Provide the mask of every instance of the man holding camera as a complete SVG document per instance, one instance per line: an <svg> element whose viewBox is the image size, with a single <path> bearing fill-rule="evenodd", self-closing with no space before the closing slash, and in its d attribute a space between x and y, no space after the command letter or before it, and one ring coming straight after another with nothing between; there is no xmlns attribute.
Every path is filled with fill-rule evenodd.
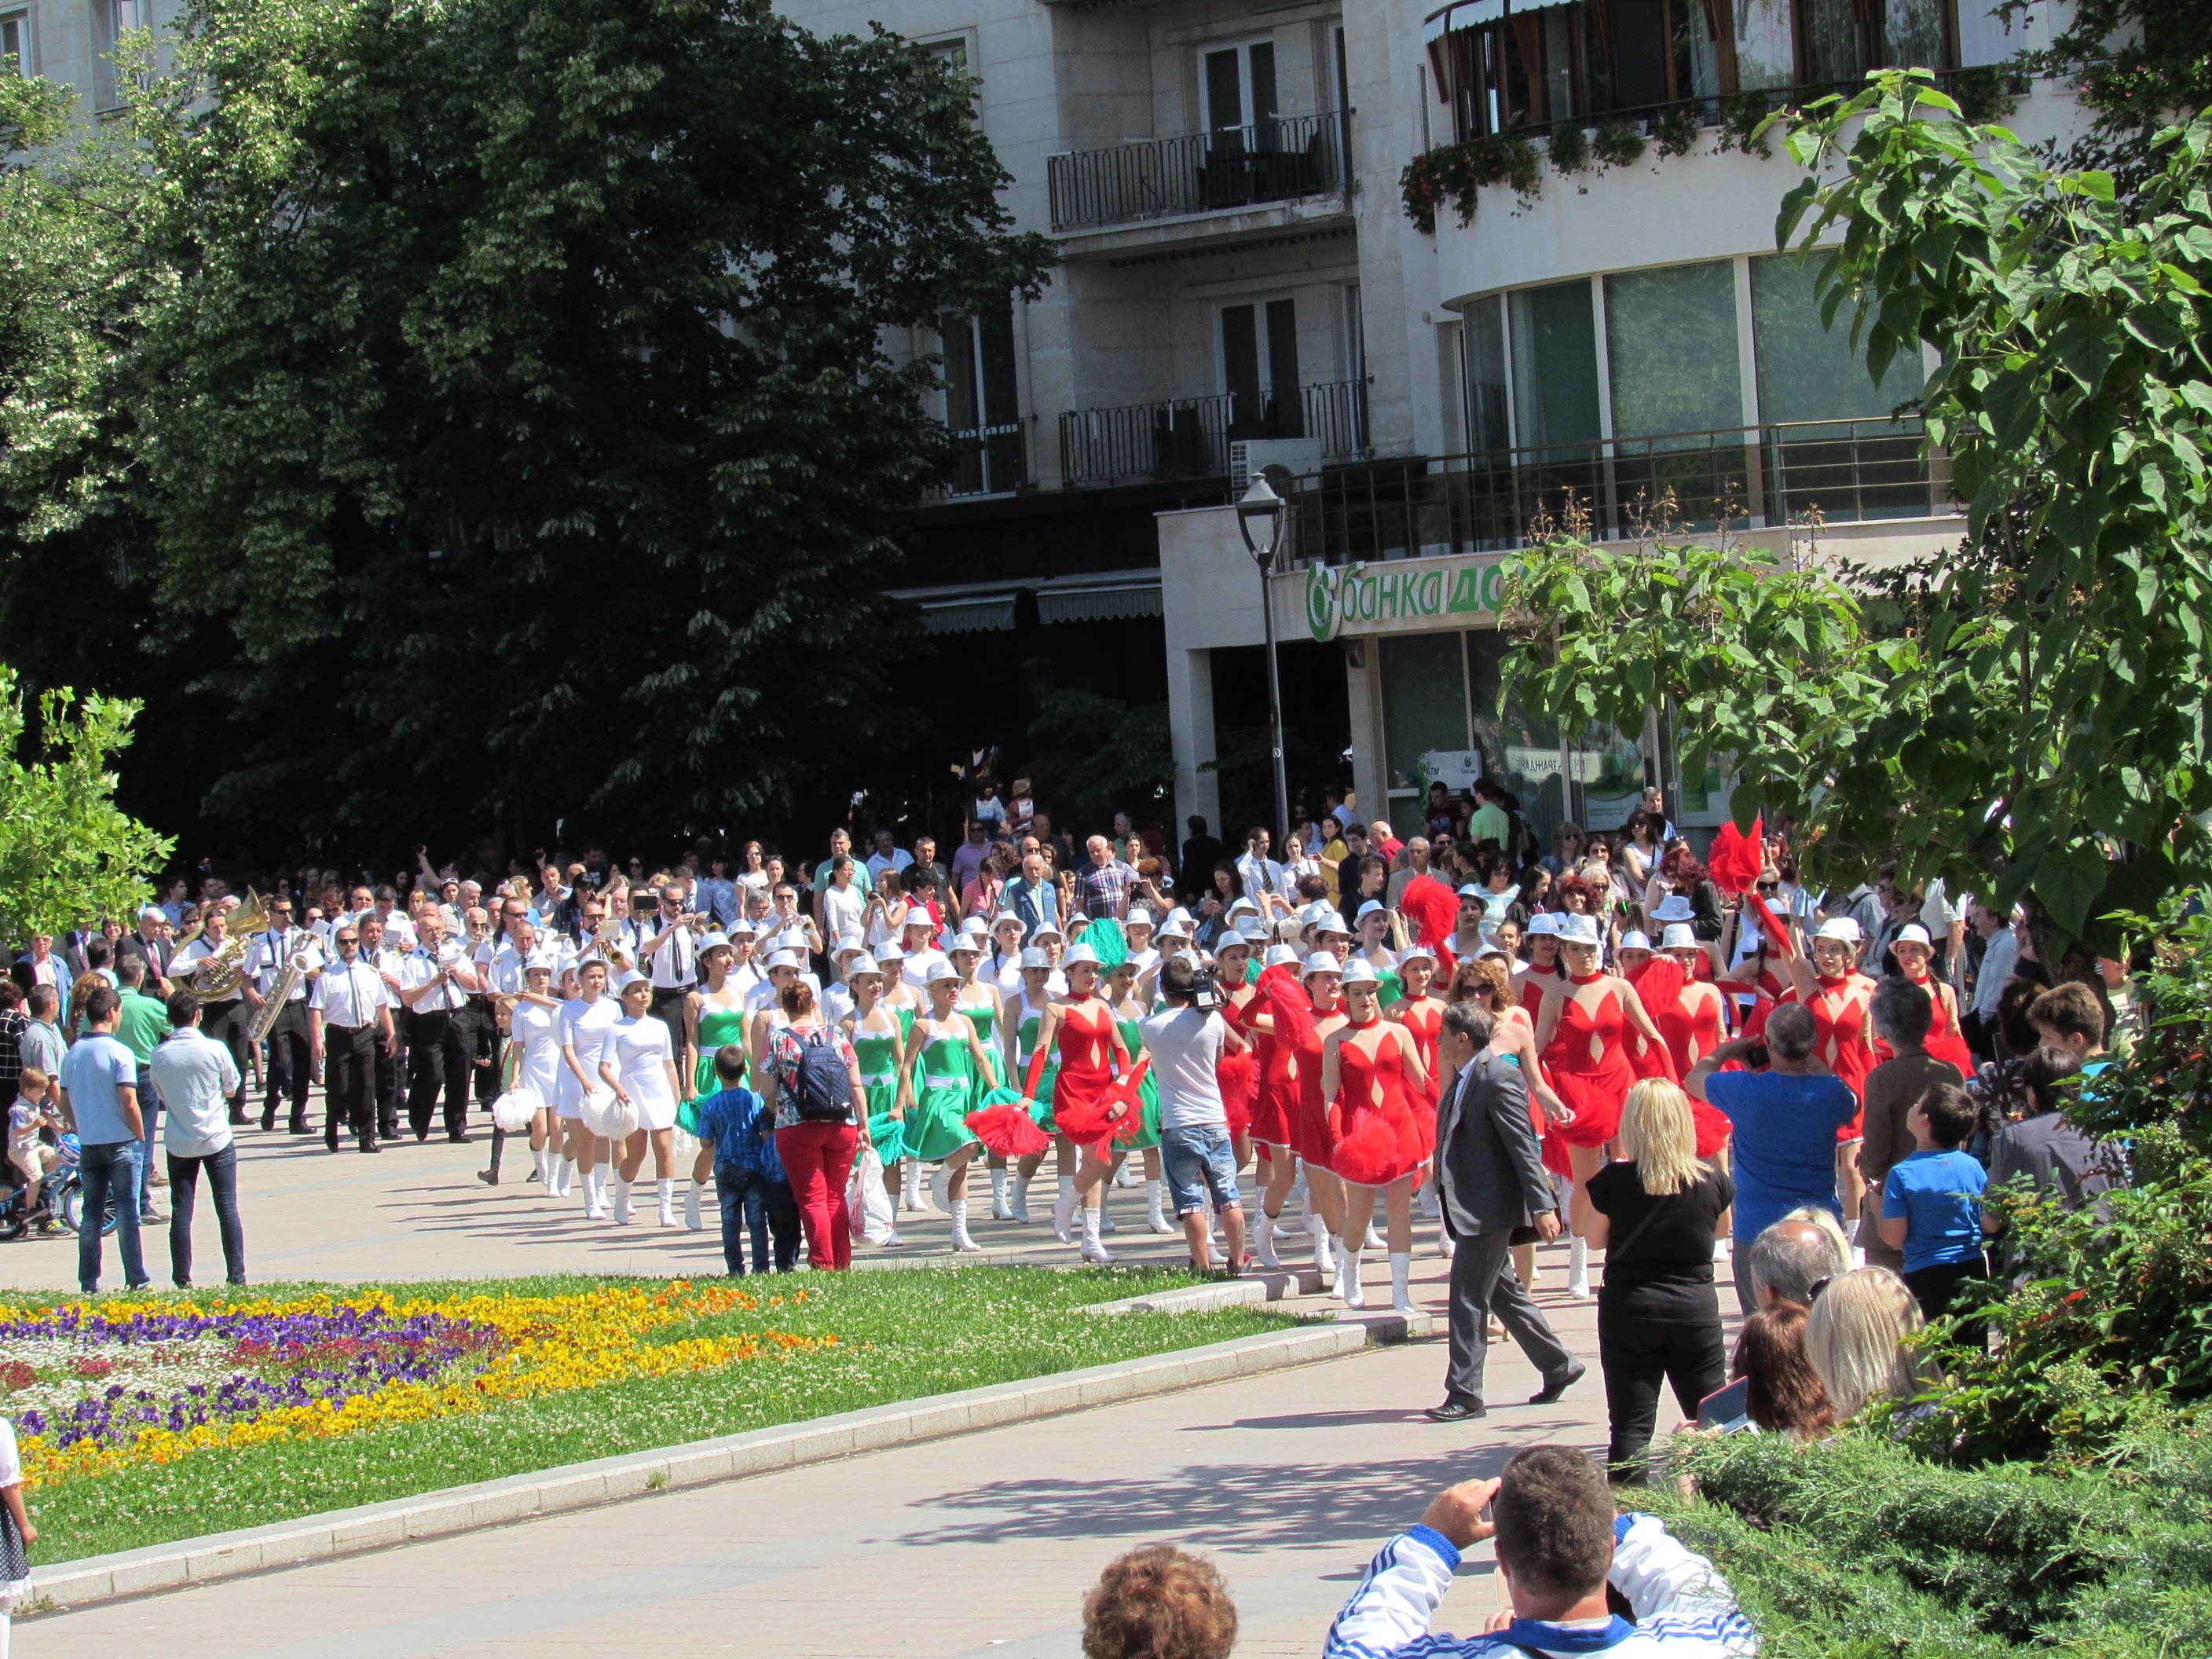
<svg viewBox="0 0 2212 1659"><path fill-rule="evenodd" d="M1143 1040L1160 1091L1162 1164L1195 1269L1207 1271L1212 1267L1206 1209L1208 1195L1224 1220L1229 1275L1240 1274L1244 1259L1244 1223L1236 1173L1237 1161L1218 1082L1218 1067L1224 1054L1243 1045L1216 1010L1210 978L1205 987L1206 1006L1201 1006L1200 976L1190 957L1177 955L1160 969L1159 990L1166 1006L1141 1023Z"/></svg>

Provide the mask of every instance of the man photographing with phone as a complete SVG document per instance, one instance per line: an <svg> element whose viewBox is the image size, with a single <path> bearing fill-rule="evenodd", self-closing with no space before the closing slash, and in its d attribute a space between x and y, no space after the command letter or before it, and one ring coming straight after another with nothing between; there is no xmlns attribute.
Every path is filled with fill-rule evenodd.
<svg viewBox="0 0 2212 1659"><path fill-rule="evenodd" d="M1413 1648L1458 1659L1527 1659L1540 1654L1604 1655L1626 1659L1653 1656L1750 1656L1757 1651L1757 1636L1717 1568L1674 1539L1651 1515L1617 1514L1605 1474L1586 1453L1562 1446L1539 1446L1516 1455L1499 1480L1465 1481L1432 1499L1419 1524L1384 1545L1333 1625L1324 1646L1324 1659L1373 1659ZM1497 1570L1511 1607L1492 1616L1478 1637L1430 1636L1430 1623L1467 1548L1494 1540ZM1613 1612L1609 1589L1625 1602L1634 1622Z"/></svg>

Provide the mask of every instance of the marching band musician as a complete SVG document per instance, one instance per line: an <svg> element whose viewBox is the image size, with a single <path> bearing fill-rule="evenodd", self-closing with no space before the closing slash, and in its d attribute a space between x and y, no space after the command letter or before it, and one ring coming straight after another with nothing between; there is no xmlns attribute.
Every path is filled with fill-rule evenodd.
<svg viewBox="0 0 2212 1659"><path fill-rule="evenodd" d="M240 1073L240 1085L228 1103L228 1120L234 1126L247 1123L243 1104L244 1080L249 1068L248 1045L245 1040L248 1024L243 993L245 980L241 974L239 988L222 998L203 1001L201 1030L204 1036L227 1048ZM177 951L171 969L177 981L189 983L204 963L220 955L227 941L228 921L228 910L219 902L208 906L201 934Z"/></svg>
<svg viewBox="0 0 2212 1659"><path fill-rule="evenodd" d="M264 1131L273 1129L279 1097L289 1097L289 1132L298 1135L313 1133L307 1118L307 1100L312 1080L312 1055L307 1005L310 982L321 970L325 959L313 938L294 924L292 901L279 896L268 905L269 927L256 938L246 957L244 996L249 1010L258 1012L272 995L287 967L296 963L301 970L268 1034L269 1058L266 1095L261 1124Z"/></svg>
<svg viewBox="0 0 2212 1659"><path fill-rule="evenodd" d="M398 1041L398 1014L394 1012L392 1041L374 1044L372 1071L377 1137L388 1141L398 1138L404 1055ZM386 985L389 1008L398 1011L403 953L385 941L383 924L371 909L354 923L359 935L359 958L374 969Z"/></svg>
<svg viewBox="0 0 2212 1659"><path fill-rule="evenodd" d="M473 975L474 986L453 1018L471 1044L469 1076L461 1085L472 1095L479 1109L488 1112L498 1090L501 1036L487 969L493 948L489 913L468 896L480 890L473 881L462 883L462 954Z"/></svg>
<svg viewBox="0 0 2212 1659"><path fill-rule="evenodd" d="M690 997L696 987L697 942L692 930L697 917L686 910L686 890L682 884L671 881L658 894L659 914L653 932L641 941L635 954L644 964L652 985L649 1012L668 1028L678 1077L690 1078L694 1061L689 1053L686 1011Z"/></svg>
<svg viewBox="0 0 2212 1659"><path fill-rule="evenodd" d="M317 979L307 1013L313 1052L326 1060L326 1148L337 1152L341 1124L349 1125L363 1153L380 1152L374 1121L372 1044L388 1056L397 1048L391 994L381 975L360 956L363 923L344 920L332 932L332 944L337 957Z"/></svg>
<svg viewBox="0 0 2212 1659"><path fill-rule="evenodd" d="M400 1000L405 1010L405 1028L409 1060L408 1111L410 1126L418 1142L428 1139L433 1111L441 1091L446 1096L445 1124L449 1141L466 1144L466 1100L474 1050L468 1027L453 1020L471 994L483 988L467 949L446 940L435 909L426 910L416 926L420 943L402 961Z"/></svg>

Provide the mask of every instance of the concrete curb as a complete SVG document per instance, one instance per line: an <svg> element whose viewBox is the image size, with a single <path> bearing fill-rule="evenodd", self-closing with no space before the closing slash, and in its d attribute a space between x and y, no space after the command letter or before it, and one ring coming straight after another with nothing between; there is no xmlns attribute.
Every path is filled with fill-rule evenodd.
<svg viewBox="0 0 2212 1659"><path fill-rule="evenodd" d="M668 1448L615 1456L289 1521L38 1568L18 1616L55 1613L623 1501L652 1493L725 1481L1329 1359L1404 1337L1403 1321L1331 1322L1019 1382L938 1395Z"/></svg>
<svg viewBox="0 0 2212 1659"><path fill-rule="evenodd" d="M1322 1275L1315 1271L1252 1271L1237 1278L1083 1306L1079 1311L1093 1316L1109 1316L1130 1313L1185 1313L1277 1301L1285 1297L1311 1294L1321 1289Z"/></svg>

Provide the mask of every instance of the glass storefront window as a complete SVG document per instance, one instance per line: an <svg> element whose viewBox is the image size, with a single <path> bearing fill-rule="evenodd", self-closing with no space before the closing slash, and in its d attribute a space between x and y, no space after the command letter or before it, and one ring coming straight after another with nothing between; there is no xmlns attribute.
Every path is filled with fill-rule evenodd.
<svg viewBox="0 0 2212 1659"><path fill-rule="evenodd" d="M1608 276L1605 279L1607 331L1614 437L1626 438L1719 430L1743 424L1732 263L1716 262Z"/></svg>
<svg viewBox="0 0 2212 1659"><path fill-rule="evenodd" d="M1469 746L1467 681L1459 632L1389 635L1380 639L1386 755L1386 788L1392 793L1424 791L1428 780L1421 757L1435 750L1462 750Z"/></svg>
<svg viewBox="0 0 2212 1659"><path fill-rule="evenodd" d="M1533 720L1513 702L1500 714L1498 705L1502 665L1513 644L1506 636L1492 629L1467 635L1474 744L1482 753L1486 772L1499 778L1518 798L1540 849L1548 849L1553 828L1568 815L1557 726L1553 722Z"/></svg>
<svg viewBox="0 0 2212 1659"><path fill-rule="evenodd" d="M1511 448L1508 416L1508 393L1502 307L1497 297L1486 297L1469 305L1464 313L1464 341L1469 451L1477 454Z"/></svg>
<svg viewBox="0 0 2212 1659"><path fill-rule="evenodd" d="M1823 329L1814 289L1818 264L1800 261L1794 254L1753 258L1751 275L1757 376L1761 419L1768 423L1887 417L1895 406L1919 395L1925 378L1918 354L1901 352L1888 366L1880 386L1872 381L1863 357L1851 351L1850 308L1839 309L1832 328Z"/></svg>

